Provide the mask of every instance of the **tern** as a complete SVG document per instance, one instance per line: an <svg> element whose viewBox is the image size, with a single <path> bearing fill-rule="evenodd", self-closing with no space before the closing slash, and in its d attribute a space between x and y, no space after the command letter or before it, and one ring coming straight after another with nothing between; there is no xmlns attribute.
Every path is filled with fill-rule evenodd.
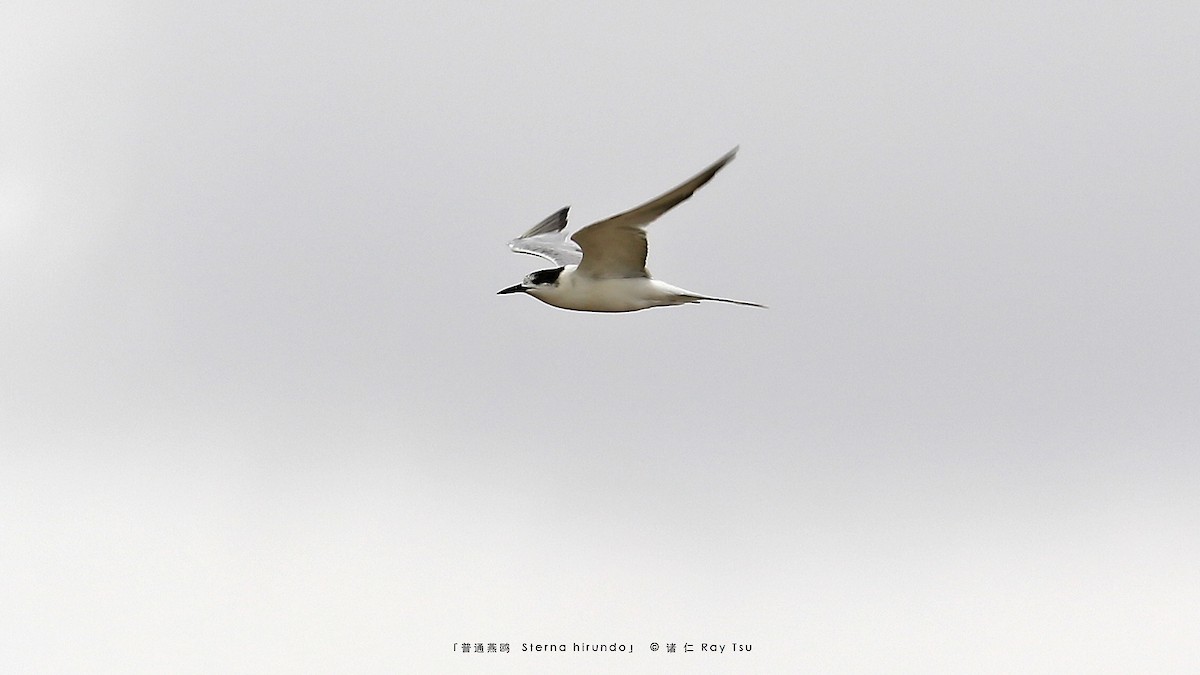
<svg viewBox="0 0 1200 675"><path fill-rule="evenodd" d="M735 148L696 175L661 195L639 206L582 228L567 240L565 230L569 208L565 206L508 244L512 251L545 258L558 267L532 272L520 283L499 291L498 294L525 293L553 306L569 310L597 312L629 312L653 307L712 301L765 308L760 304L698 294L652 278L645 266L648 248L646 226L691 196L734 158L739 149Z"/></svg>

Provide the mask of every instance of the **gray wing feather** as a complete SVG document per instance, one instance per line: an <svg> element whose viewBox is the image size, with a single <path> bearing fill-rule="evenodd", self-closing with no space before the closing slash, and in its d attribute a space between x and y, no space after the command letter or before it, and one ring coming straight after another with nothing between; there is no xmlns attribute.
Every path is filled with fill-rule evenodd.
<svg viewBox="0 0 1200 675"><path fill-rule="evenodd" d="M575 242L567 239L565 229L569 207L564 207L539 223L521 236L510 241L509 246L512 251L542 257L559 266L578 264L582 258L582 251Z"/></svg>
<svg viewBox="0 0 1200 675"><path fill-rule="evenodd" d="M645 268L647 251L646 226L675 206L692 196L695 191L712 179L716 173L735 157L739 148L735 148L696 175L661 195L639 206L583 228L570 237L582 248L583 259L578 268L579 272L595 278L623 278L650 277Z"/></svg>

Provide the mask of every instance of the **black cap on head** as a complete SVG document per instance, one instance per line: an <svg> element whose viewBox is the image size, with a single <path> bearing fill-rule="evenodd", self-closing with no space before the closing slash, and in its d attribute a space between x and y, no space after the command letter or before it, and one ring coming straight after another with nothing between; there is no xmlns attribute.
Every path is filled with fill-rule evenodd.
<svg viewBox="0 0 1200 675"><path fill-rule="evenodd" d="M557 282L558 278L565 268L559 267L553 269L541 270L534 272L529 275L530 282L536 285L551 285Z"/></svg>

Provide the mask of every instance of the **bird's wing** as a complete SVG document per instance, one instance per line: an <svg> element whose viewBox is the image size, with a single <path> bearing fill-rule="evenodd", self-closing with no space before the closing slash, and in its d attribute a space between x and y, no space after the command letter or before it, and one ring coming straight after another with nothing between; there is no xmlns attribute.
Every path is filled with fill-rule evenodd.
<svg viewBox="0 0 1200 675"><path fill-rule="evenodd" d="M564 229L567 223L567 214L570 207L564 207L541 222L519 237L508 242L510 249L515 252L535 255L546 259L561 267L579 263L582 257L582 253L578 245L567 239Z"/></svg>
<svg viewBox="0 0 1200 675"><path fill-rule="evenodd" d="M663 194L635 208L583 228L571 237L582 248L583 258L578 267L578 272L596 278L633 278L650 276L645 268L647 250L646 225L686 199L707 182L736 155L739 148L735 148L698 174Z"/></svg>

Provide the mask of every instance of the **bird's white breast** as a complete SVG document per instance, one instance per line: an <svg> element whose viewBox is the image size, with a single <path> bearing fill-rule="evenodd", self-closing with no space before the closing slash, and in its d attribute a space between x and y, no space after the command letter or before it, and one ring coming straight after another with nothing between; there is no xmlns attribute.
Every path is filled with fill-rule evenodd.
<svg viewBox="0 0 1200 675"><path fill-rule="evenodd" d="M634 311L656 306L680 304L691 301L680 294L687 292L667 284L646 277L628 278L598 279L578 274L574 266L567 266L558 278L558 286L532 289L528 293L548 304L566 309L601 312L621 312Z"/></svg>

